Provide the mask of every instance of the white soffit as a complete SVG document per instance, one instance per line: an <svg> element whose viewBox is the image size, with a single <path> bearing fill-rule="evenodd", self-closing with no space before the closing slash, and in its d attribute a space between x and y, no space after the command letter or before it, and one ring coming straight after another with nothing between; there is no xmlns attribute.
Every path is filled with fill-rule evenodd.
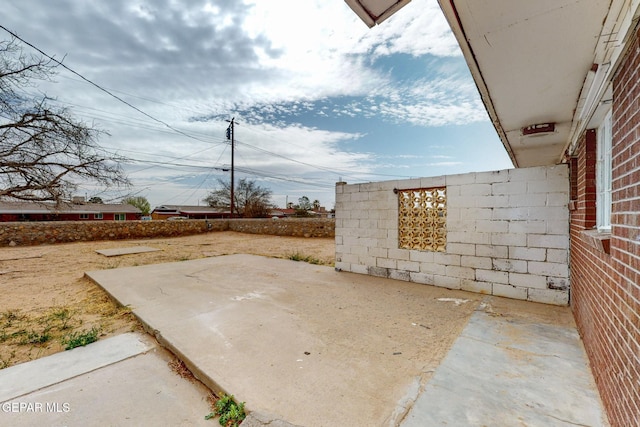
<svg viewBox="0 0 640 427"><path fill-rule="evenodd" d="M370 28L377 24L379 24L392 15L401 8L411 1L409 0L344 0L349 6L362 20Z"/></svg>
<svg viewBox="0 0 640 427"><path fill-rule="evenodd" d="M570 136L574 115L585 79L592 68L597 47L601 41L601 30L610 6L610 0L547 0L525 1L501 0L438 0L459 42L492 120L515 165L521 167L556 164L562 157ZM555 123L555 130L544 134L523 136L522 128L539 123Z"/></svg>

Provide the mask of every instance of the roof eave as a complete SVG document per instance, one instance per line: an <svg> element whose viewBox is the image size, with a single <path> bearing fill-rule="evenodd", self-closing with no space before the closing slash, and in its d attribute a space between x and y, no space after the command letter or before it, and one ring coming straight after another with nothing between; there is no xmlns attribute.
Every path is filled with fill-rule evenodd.
<svg viewBox="0 0 640 427"><path fill-rule="evenodd" d="M411 1L412 0L395 0L388 2L389 6L384 9L382 13L376 14L372 12L365 4L372 1L362 0L344 0L347 4L366 25L370 28L383 22Z"/></svg>

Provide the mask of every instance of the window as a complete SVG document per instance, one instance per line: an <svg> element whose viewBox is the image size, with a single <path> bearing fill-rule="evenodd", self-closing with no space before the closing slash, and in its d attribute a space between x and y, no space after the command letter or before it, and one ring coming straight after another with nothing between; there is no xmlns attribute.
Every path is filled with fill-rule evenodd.
<svg viewBox="0 0 640 427"><path fill-rule="evenodd" d="M98 213L94 214L94 219L98 219L102 220L103 218L103 214L101 213Z"/></svg>
<svg viewBox="0 0 640 427"><path fill-rule="evenodd" d="M399 214L398 232L399 236L399 248L444 252L446 245L446 187L404 190L398 190Z"/></svg>
<svg viewBox="0 0 640 427"><path fill-rule="evenodd" d="M605 117L597 132L597 147L596 170L596 224L599 231L608 232L611 228L611 190L612 176L611 172L612 166L612 115L610 111Z"/></svg>
<svg viewBox="0 0 640 427"><path fill-rule="evenodd" d="M125 221L126 217L127 216L123 213L118 213L114 214L114 220L119 221Z"/></svg>
<svg viewBox="0 0 640 427"><path fill-rule="evenodd" d="M79 219L88 219L89 217L89 215L87 214L79 214Z"/></svg>

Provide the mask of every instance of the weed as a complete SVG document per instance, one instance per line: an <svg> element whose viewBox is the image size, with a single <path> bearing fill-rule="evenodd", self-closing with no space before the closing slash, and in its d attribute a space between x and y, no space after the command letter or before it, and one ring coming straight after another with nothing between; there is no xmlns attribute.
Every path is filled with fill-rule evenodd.
<svg viewBox="0 0 640 427"><path fill-rule="evenodd" d="M0 336L0 343L14 339L23 335L27 335L27 331L23 329L16 331L9 334L3 332Z"/></svg>
<svg viewBox="0 0 640 427"><path fill-rule="evenodd" d="M62 339L61 342L65 347L65 350L70 350L77 347L85 346L98 340L99 328L94 327L89 330L81 332L77 331L70 334Z"/></svg>
<svg viewBox="0 0 640 427"><path fill-rule="evenodd" d="M316 265L322 265L323 263L322 261L318 259L311 256L300 254L302 253L296 252L288 255L288 259L295 261L300 261L305 262Z"/></svg>
<svg viewBox="0 0 640 427"><path fill-rule="evenodd" d="M246 416L244 408L244 402L238 404L234 400L233 395L223 395L215 404L214 412L212 412L205 417L206 420L219 416L219 422L221 426L232 427L238 427L242 421Z"/></svg>
<svg viewBox="0 0 640 427"><path fill-rule="evenodd" d="M54 309L50 317L60 322L60 330L65 330L70 328L69 322L71 319L72 313L68 308L64 307L60 307Z"/></svg>
<svg viewBox="0 0 640 427"><path fill-rule="evenodd" d="M19 345L38 344L42 344L47 342L51 339L51 335L49 332L50 328L46 328L40 333L32 330L26 334L26 337L23 337L18 343Z"/></svg>

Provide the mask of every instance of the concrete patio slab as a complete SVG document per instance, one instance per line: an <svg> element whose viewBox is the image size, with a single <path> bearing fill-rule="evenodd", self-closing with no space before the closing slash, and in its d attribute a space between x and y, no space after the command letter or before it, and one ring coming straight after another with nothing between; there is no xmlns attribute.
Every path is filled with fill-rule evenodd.
<svg viewBox="0 0 640 427"><path fill-rule="evenodd" d="M247 426L278 425L324 426L329 425L375 426L487 425L560 426L606 426L586 359L568 308L553 307L363 275L336 272L332 268L291 261L247 255L232 255L182 262L88 272L88 276L124 305L128 305L158 341L179 357L203 383L215 391L233 394L253 412L246 422ZM490 310L483 300L500 305L505 315ZM531 308L545 322L521 314Z"/></svg>
<svg viewBox="0 0 640 427"><path fill-rule="evenodd" d="M5 391L0 400L0 425L23 426L45 425L60 426L112 425L116 426L160 425L211 426L213 421L205 421L204 417L210 412L211 408L208 400L209 392L201 383L188 381L172 370L168 364L174 358L171 354L159 346L146 334L124 334L65 352L0 370L0 384ZM14 391L6 393L7 382L13 385ZM38 377L44 377L47 381L38 381Z"/></svg>
<svg viewBox="0 0 640 427"><path fill-rule="evenodd" d="M403 427L444 426L582 426L608 426L579 335L574 328L528 322L495 316L483 311L476 311L462 333L417 400L402 424Z"/></svg>
<svg viewBox="0 0 640 427"><path fill-rule="evenodd" d="M216 391L232 394L258 416L306 426L339 425L394 425L401 419L420 389L462 329L481 297L474 294L355 274L336 272L333 268L286 260L246 255L232 255L181 262L88 272L89 276L123 305L128 305L160 342L177 355L201 381ZM467 303L457 305L437 298L467 299Z"/></svg>
<svg viewBox="0 0 640 427"><path fill-rule="evenodd" d="M146 246L138 246L134 247L116 248L96 250L97 253L108 257L118 256L132 254L151 252L160 251L161 249L154 248Z"/></svg>

